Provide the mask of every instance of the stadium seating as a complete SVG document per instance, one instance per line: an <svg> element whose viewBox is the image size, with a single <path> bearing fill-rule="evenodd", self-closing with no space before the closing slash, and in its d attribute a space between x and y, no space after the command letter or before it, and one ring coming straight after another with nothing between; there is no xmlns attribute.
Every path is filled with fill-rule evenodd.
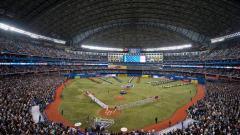
<svg viewBox="0 0 240 135"><path fill-rule="evenodd" d="M183 130L172 131L169 135L172 134L227 134L239 134L240 130L240 97L240 93L239 89L240 85L239 83L215 83L210 82L206 84L206 90L207 94L205 98L197 103L197 104L193 106L188 109L188 113L189 117L190 117L198 121L199 122L192 124L194 125L189 125L189 127Z"/></svg>
<svg viewBox="0 0 240 135"><path fill-rule="evenodd" d="M94 53L84 53L80 55L51 47L40 46L30 42L24 41L12 41L1 38L0 47L0 63L27 63L31 62L46 63L56 63L52 65L2 65L0 68L0 75L4 77L0 81L0 88L1 92L0 99L1 103L0 122L0 133L5 134L83 134L83 131L64 126L60 123L49 122L46 117L44 122L36 124L30 119L31 116L29 112L30 107L36 104L40 104L42 112L47 104L53 101L54 97L54 93L57 86L64 82L65 78L59 75L65 73L81 73L85 74L110 73L123 73L127 74L127 70L110 69L106 66L92 65L87 64L97 64L107 62L107 54L101 53L101 55L91 55ZM200 122L190 125L187 129L173 131L167 134L240 134L240 102L239 83L218 83L206 82L206 97L194 106L188 109L188 117ZM239 59L240 53L239 47L235 46L233 48L218 50L197 52L173 53L164 53L164 60L162 64L169 65L179 64L184 65L188 64L195 65L206 63L216 63L212 65L234 65ZM186 68L182 67L178 68L168 66L155 70L154 66L160 63L149 63L148 68L142 70L141 74L154 74L188 76L194 76L217 75L233 78L240 78L240 73L238 69ZM133 134L151 134L153 131L143 131L137 130L128 133ZM96 129L86 128L84 132L93 133L99 132ZM77 63L80 65L69 65L55 64L60 62L65 63ZM132 66L133 72L137 72L139 66ZM121 134L117 132L111 134Z"/></svg>
<svg viewBox="0 0 240 135"><path fill-rule="evenodd" d="M81 52L81 55L68 52L64 50L58 49L51 47L45 47L41 45L37 45L28 41L16 40L10 40L5 38L1 38L0 43L1 44L0 49L1 53L0 58L0 62L55 62L55 63L59 62L80 63L82 64L87 62L99 64L96 62L107 62L107 53L93 53ZM164 53L164 57L163 64L166 65L172 64L189 65L203 65L207 64L216 63L212 66L226 65L240 63L239 58L240 54L239 53L240 51L238 45L236 45L231 48L229 48L222 50L218 50L197 52L175 53ZM52 66L25 66L24 68L17 66L6 66L1 66L0 73L3 74L9 74L23 72L60 71L72 71L76 70L78 71L83 69L94 70L99 69L104 70L101 72L111 72L107 71L107 67L99 66L72 66L68 65ZM233 77L239 77L239 70L233 69L225 69L203 68L164 68L159 70L162 72L176 72L184 74L186 73L207 74L205 73L212 74ZM147 65L140 69L150 70L157 69L153 62L152 66ZM138 70L139 66L131 66L131 65L127 68L133 68L133 70Z"/></svg>
<svg viewBox="0 0 240 135"><path fill-rule="evenodd" d="M0 135L240 135L240 4L239 0L1 0L0 5Z"/></svg>

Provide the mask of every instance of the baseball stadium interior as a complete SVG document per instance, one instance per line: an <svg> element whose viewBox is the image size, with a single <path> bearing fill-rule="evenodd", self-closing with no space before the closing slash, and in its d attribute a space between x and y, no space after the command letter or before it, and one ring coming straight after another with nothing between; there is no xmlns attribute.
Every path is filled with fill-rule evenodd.
<svg viewBox="0 0 240 135"><path fill-rule="evenodd" d="M236 0L106 0L1 0L0 5L0 135L7 135L133 135L240 135L240 2Z"/></svg>

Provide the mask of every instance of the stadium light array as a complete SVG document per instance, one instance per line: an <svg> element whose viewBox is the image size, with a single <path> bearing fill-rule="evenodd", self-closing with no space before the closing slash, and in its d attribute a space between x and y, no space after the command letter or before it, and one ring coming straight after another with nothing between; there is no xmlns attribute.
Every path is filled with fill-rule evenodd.
<svg viewBox="0 0 240 135"><path fill-rule="evenodd" d="M81 45L82 48L94 50L108 51L123 51L123 49L121 48L113 48L105 47L95 46L85 45Z"/></svg>
<svg viewBox="0 0 240 135"><path fill-rule="evenodd" d="M211 43L214 43L221 42L227 39L236 37L240 36L240 32L238 32L224 36L211 39Z"/></svg>
<svg viewBox="0 0 240 135"><path fill-rule="evenodd" d="M58 39L48 37L40 35L26 31L23 30L9 25L2 23L0 23L0 29L7 31L10 31L18 33L29 36L32 38L38 39L42 39L55 42L55 43L64 44L66 43L66 41Z"/></svg>
<svg viewBox="0 0 240 135"><path fill-rule="evenodd" d="M167 47L153 48L148 48L142 50L144 51L161 51L174 50L178 50L183 49L190 48L193 46L190 44L184 44L186 45L173 46Z"/></svg>

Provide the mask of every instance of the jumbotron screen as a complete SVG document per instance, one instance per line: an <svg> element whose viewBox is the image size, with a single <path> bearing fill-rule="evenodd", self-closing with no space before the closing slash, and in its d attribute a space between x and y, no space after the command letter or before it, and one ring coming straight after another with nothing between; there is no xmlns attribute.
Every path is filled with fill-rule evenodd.
<svg viewBox="0 0 240 135"><path fill-rule="evenodd" d="M123 59L125 63L126 62L138 62L142 63L146 62L146 56L136 55L124 55Z"/></svg>

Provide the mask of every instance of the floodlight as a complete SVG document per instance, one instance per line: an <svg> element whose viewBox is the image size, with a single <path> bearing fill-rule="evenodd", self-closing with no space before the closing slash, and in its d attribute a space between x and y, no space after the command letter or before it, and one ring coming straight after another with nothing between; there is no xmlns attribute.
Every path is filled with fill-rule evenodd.
<svg viewBox="0 0 240 135"><path fill-rule="evenodd" d="M184 45L174 46L166 47L154 48L150 48L142 49L145 51L162 51L173 50L177 50L184 49L192 47L192 45L190 44L186 44Z"/></svg>
<svg viewBox="0 0 240 135"><path fill-rule="evenodd" d="M66 42L66 41L58 39L56 39L40 35L26 31L25 31L21 29L19 29L15 27L2 23L0 23L0 29L7 31L10 31L18 33L29 36L29 37L37 39L42 39L52 41L56 43L65 44Z"/></svg>
<svg viewBox="0 0 240 135"><path fill-rule="evenodd" d="M123 49L121 48L117 48L103 47L97 46L85 45L81 45L82 48L94 50L108 51L123 51Z"/></svg>

